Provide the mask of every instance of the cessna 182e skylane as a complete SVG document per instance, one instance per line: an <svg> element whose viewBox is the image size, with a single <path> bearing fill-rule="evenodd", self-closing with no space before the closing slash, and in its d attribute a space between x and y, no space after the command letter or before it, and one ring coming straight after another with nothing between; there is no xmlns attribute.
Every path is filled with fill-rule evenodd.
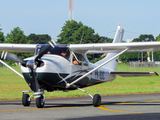
<svg viewBox="0 0 160 120"><path fill-rule="evenodd" d="M27 83L32 91L23 91L22 98L22 104L25 106L29 106L31 102L31 98L34 97L36 98L36 107L40 108L44 107L45 101L45 95L44 90L51 92L55 90L61 90L66 91L78 89L83 91L88 94L93 98L93 104L95 107L100 106L101 102L101 97L98 93L93 96L86 91L80 88L91 86L97 84L114 80L118 74L123 77L140 76L158 76L157 72L124 72L116 71L117 68L119 55L123 54L124 52L147 51L160 51L160 42L143 42L125 43L121 43L122 41L124 30L119 26L118 26L113 42L114 43L82 44L57 44L52 40L47 44L0 44L0 51L4 51L1 57L3 59L9 59L13 61L21 63L21 67L22 75L13 69L1 60L0 62L8 67L23 78L24 78ZM99 61L93 64L89 62L86 56L87 53L109 53L106 57ZM14 55L6 52L18 52L35 53L35 55L31 57L24 59L24 60ZM35 92L30 97L26 92Z"/></svg>

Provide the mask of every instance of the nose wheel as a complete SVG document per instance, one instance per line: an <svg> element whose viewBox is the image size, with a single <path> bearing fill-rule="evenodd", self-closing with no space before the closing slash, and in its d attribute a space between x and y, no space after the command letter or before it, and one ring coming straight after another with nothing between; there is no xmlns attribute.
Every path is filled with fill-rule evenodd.
<svg viewBox="0 0 160 120"><path fill-rule="evenodd" d="M45 103L45 101L43 95L40 95L40 97L36 98L36 104L37 108L43 108Z"/></svg>
<svg viewBox="0 0 160 120"><path fill-rule="evenodd" d="M23 106L29 106L30 104L30 96L27 94L23 94L22 98L22 102Z"/></svg>
<svg viewBox="0 0 160 120"><path fill-rule="evenodd" d="M34 92L32 91L23 91L22 94L22 102L23 106L30 106L31 100L32 97L36 98L36 104L37 108L43 108L45 104L45 95L43 90L40 91L42 92L37 92L33 93L30 97L29 94L25 94L23 93Z"/></svg>

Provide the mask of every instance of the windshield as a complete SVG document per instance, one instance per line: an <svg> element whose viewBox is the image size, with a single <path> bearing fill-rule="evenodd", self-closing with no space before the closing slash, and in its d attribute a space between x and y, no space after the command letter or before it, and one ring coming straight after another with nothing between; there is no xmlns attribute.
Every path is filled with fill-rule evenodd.
<svg viewBox="0 0 160 120"><path fill-rule="evenodd" d="M57 46L53 48L52 46L46 54L52 54L61 56L67 59L68 61L70 57L70 53L69 49L65 46L64 45L60 46L57 45ZM42 48L46 46L48 44L44 45L37 45L36 52L35 50L35 55L38 55L42 49Z"/></svg>

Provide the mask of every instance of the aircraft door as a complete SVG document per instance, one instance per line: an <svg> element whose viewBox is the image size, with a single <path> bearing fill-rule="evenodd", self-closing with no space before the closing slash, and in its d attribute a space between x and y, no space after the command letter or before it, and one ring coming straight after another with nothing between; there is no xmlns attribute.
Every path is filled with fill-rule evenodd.
<svg viewBox="0 0 160 120"><path fill-rule="evenodd" d="M81 72L86 69L88 68L88 64L86 60L85 59L82 54L74 53L72 53L72 72L77 71L81 71Z"/></svg>
<svg viewBox="0 0 160 120"><path fill-rule="evenodd" d="M82 70L82 65L80 60L79 59L79 55L78 57L76 53L72 53L72 58L71 62L72 66L72 72Z"/></svg>

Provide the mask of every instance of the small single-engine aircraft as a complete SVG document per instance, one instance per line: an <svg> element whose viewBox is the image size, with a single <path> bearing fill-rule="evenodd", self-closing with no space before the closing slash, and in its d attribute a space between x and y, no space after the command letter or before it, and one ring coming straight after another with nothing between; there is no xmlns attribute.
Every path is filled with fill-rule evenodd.
<svg viewBox="0 0 160 120"><path fill-rule="evenodd" d="M158 76L157 72L128 72L116 71L117 68L119 55L123 54L124 52L147 51L160 51L160 42L143 42L125 43L121 43L122 41L124 31L119 24L114 38L113 43L84 44L57 44L52 40L47 44L0 44L0 51L7 51L2 54L0 62L8 67L20 76L25 79L25 80L31 89L31 91L23 91L22 98L22 104L25 106L29 106L31 102L31 98L34 97L36 98L36 106L39 108L43 108L45 103L45 95L44 90L51 92L56 90L60 90L65 91L74 90L78 89L83 91L89 95L93 98L93 104L95 107L100 106L101 102L101 97L98 93L93 96L86 91L80 88L87 87L101 83L111 81L115 79L118 74L123 77L140 76ZM108 53L106 57L99 61L93 64L89 62L86 56L87 53ZM1 60L8 59L13 61L21 63L21 67L22 75L13 69ZM34 53L34 56L24 59L22 59L12 54L7 52L19 52ZM27 92L34 92L30 97Z"/></svg>

